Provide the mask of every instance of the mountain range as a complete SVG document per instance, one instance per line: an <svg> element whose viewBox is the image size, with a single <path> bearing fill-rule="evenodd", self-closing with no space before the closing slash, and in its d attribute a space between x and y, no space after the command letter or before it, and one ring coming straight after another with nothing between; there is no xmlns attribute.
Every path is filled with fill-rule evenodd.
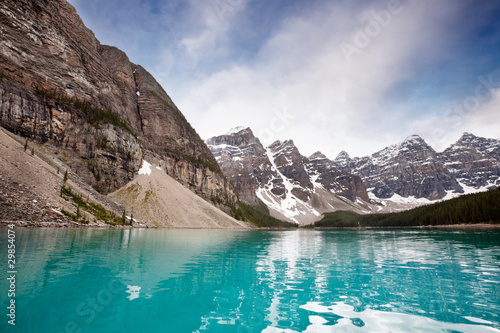
<svg viewBox="0 0 500 333"><path fill-rule="evenodd" d="M417 135L411 135L402 142L385 148L368 156L351 158L344 150L332 161L319 151L308 157L302 156L292 140L277 141L265 148L250 128L238 127L223 135L211 138L206 141L226 176L234 183L242 199L250 203L262 201L269 207L273 216L302 224L316 220L322 213L340 210L350 210L361 213L387 212L396 211L455 197L463 194L484 191L500 186L500 140L481 138L467 132L455 143L442 152L437 152Z"/></svg>

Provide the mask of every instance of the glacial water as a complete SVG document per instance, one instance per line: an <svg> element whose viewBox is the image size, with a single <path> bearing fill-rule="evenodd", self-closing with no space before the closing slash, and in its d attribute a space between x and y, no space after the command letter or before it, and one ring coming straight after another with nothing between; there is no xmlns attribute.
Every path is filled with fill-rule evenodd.
<svg viewBox="0 0 500 333"><path fill-rule="evenodd" d="M107 332L360 332L500 332L500 231L402 230L355 231L315 231L311 230L277 231L160 230L31 229L17 229L16 234L16 327L8 324L7 237L7 229L0 229L1 269L1 315L0 332Z"/></svg>

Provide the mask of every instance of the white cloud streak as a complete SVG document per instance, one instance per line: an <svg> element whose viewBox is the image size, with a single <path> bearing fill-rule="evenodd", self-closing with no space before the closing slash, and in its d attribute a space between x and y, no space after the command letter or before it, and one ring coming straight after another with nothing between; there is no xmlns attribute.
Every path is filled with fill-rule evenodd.
<svg viewBox="0 0 500 333"><path fill-rule="evenodd" d="M403 139L408 135L415 133L423 135L428 134L418 125L424 123L420 110L415 110L409 105L391 103L389 95L398 84L411 79L418 67L440 54L441 48L449 33L440 26L449 22L444 18L459 7L438 4L403 2L396 6L397 12L391 15L390 23L380 28L376 35L372 32L369 44L353 55L351 61L347 61L340 45L345 42L354 45L355 39L360 30L369 31L367 27L374 19L373 13L389 12L387 2L377 2L354 11L334 4L319 7L305 16L292 17L284 21L280 27L262 47L256 61L251 64L232 67L212 74L178 92L178 104L184 112L188 112L194 126L203 137L217 135L236 125L249 125L258 134L269 128L276 110L285 109L296 118L283 129L279 127L268 139L283 139L292 138L305 154L310 154L316 150L321 150L332 158L341 150L346 150L353 155L364 155Z"/></svg>

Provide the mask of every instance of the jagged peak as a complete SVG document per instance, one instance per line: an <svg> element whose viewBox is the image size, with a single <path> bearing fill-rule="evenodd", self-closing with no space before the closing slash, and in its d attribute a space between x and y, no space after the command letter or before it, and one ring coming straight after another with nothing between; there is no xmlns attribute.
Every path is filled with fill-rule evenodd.
<svg viewBox="0 0 500 333"><path fill-rule="evenodd" d="M473 134L468 132L464 132L458 141L460 142L461 141L467 141L479 138L477 136Z"/></svg>
<svg viewBox="0 0 500 333"><path fill-rule="evenodd" d="M430 151L435 153L434 149L430 146L418 135L409 135L405 140L400 143L389 146L380 151L373 154L371 156L380 162L380 159L385 160L395 157L401 154L405 154L408 152L418 150L425 150Z"/></svg>
<svg viewBox="0 0 500 333"><path fill-rule="evenodd" d="M407 137L404 141L399 144L395 145L396 146L398 150L408 148L413 150L415 146L419 149L434 151L434 149L429 145L427 143L423 138L418 135L413 134Z"/></svg>
<svg viewBox="0 0 500 333"><path fill-rule="evenodd" d="M309 160L323 160L327 159L327 156L322 153L319 151L318 151L314 153L310 156L309 155Z"/></svg>
<svg viewBox="0 0 500 333"><path fill-rule="evenodd" d="M473 148L488 153L500 147L500 140L496 139L491 139L483 137L480 137L468 132L464 132L460 138L453 144L449 146L446 150L468 149Z"/></svg>
<svg viewBox="0 0 500 333"><path fill-rule="evenodd" d="M273 142L273 143L268 146L268 148L272 148L274 149L279 147L283 148L288 147L295 147L294 141L290 139L288 140L283 140L285 141L277 140Z"/></svg>
<svg viewBox="0 0 500 333"><path fill-rule="evenodd" d="M335 159L336 160L343 160L350 159L350 155L344 150L342 150L337 156Z"/></svg>
<svg viewBox="0 0 500 333"><path fill-rule="evenodd" d="M253 133L250 127L239 126L232 129L228 132L224 134L216 136L210 138L205 141L207 145L212 146L220 145L241 146L256 144L262 148L260 149L264 149L260 141Z"/></svg>
<svg viewBox="0 0 500 333"><path fill-rule="evenodd" d="M233 128L232 128L226 133L224 134L226 135L241 134L241 132L252 132L250 128L250 127L241 126L237 126Z"/></svg>
<svg viewBox="0 0 500 333"><path fill-rule="evenodd" d="M414 134L409 136L401 143L406 144L420 144L424 143L425 145L425 140L424 140L418 135Z"/></svg>
<svg viewBox="0 0 500 333"><path fill-rule="evenodd" d="M267 147L268 151L269 150L275 155L283 154L286 155L292 155L297 154L301 155L298 149L295 145L293 140L287 140L283 141L279 140L277 140Z"/></svg>
<svg viewBox="0 0 500 333"><path fill-rule="evenodd" d="M268 146L267 148L271 148L280 146L284 143L280 140L277 140L275 141Z"/></svg>

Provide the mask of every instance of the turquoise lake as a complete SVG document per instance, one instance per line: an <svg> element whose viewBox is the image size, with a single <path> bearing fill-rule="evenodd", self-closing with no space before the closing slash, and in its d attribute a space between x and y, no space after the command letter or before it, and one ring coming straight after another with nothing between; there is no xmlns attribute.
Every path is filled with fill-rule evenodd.
<svg viewBox="0 0 500 333"><path fill-rule="evenodd" d="M0 229L2 254L1 307L3 311L0 332L122 332L417 332L500 332L500 230L396 230L324 231L306 230L272 231L166 230L27 229L16 228L16 327L7 324L8 289L7 272L7 229Z"/></svg>

